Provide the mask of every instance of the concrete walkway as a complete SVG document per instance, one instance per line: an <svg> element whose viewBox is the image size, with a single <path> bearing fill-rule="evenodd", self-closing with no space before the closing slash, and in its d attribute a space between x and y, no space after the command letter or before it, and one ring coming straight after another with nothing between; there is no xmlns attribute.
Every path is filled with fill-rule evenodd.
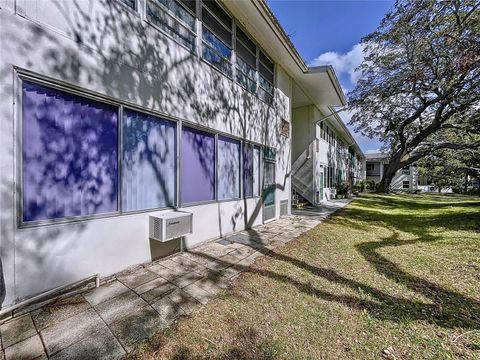
<svg viewBox="0 0 480 360"><path fill-rule="evenodd" d="M137 342L149 337L181 316L189 313L229 286L230 281L254 262L256 258L263 256L270 250L290 241L317 225L332 213L347 204L350 200L338 200L319 207L294 210L293 215L204 244L189 251L147 264L137 266L117 274L100 287L74 296L61 298L41 308L31 311L26 310L0 325L2 350L0 358L13 359L115 359L132 350Z"/></svg>

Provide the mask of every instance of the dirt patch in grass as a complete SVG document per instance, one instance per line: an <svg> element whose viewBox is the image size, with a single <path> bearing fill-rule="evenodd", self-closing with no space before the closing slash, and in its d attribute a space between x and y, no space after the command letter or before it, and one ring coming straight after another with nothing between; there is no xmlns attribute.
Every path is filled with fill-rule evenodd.
<svg viewBox="0 0 480 360"><path fill-rule="evenodd" d="M471 197L450 195L383 196L369 195L361 197L326 221L294 241L269 253L254 264L251 270L238 277L231 288L169 329L163 330L147 342L141 343L129 357L137 359L288 359L351 358L357 359L480 358L480 234L476 231L480 225L480 199Z"/></svg>

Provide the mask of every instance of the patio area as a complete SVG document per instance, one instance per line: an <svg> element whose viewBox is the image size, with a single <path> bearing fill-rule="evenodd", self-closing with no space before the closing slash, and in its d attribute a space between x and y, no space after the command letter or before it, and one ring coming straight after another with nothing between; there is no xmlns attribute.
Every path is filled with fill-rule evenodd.
<svg viewBox="0 0 480 360"><path fill-rule="evenodd" d="M257 227L205 243L186 252L176 254L164 259L133 267L108 278L100 287L71 296L63 296L40 308L20 309L14 316L0 325L2 350L0 358L13 359L50 358L54 359L79 358L88 359L117 358L132 350L136 343L149 337L162 328L168 326L179 317L190 313L228 287L231 281L250 266L257 258L267 255L270 250L289 242L318 224L332 213L348 204L350 200L339 200L329 202L320 207L294 210L292 215Z"/></svg>

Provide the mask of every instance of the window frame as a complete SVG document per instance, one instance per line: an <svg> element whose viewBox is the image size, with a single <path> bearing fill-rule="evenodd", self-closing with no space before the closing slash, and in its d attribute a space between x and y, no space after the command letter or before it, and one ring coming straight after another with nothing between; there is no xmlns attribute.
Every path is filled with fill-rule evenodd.
<svg viewBox="0 0 480 360"><path fill-rule="evenodd" d="M254 41L247 31L237 22L235 20L234 29L234 42L235 60L235 64L233 64L235 68L235 82L247 91L254 95L258 95L259 79L258 67L259 61L259 46L256 41ZM237 47L237 40L244 46L247 51L255 57L255 66L253 67L249 64L238 54ZM255 87L253 92L245 86L240 82L238 81L237 74L238 70L248 79L254 81ZM242 61L254 71L254 79L250 78L240 67L237 63L237 57ZM255 48L255 53L252 53L251 49L249 49L248 45L244 43L242 39L237 36L237 31L239 30L254 44Z"/></svg>
<svg viewBox="0 0 480 360"><path fill-rule="evenodd" d="M402 167L401 172L402 175L410 176L411 174L411 169L410 165L409 165Z"/></svg>
<svg viewBox="0 0 480 360"><path fill-rule="evenodd" d="M263 146L250 141L242 141L242 147L241 145L242 150L241 159L241 198L246 199L251 199L260 198L262 195L262 178L261 174L263 159L262 154ZM254 152L257 148L259 152L258 154L259 158L258 159L258 184L257 195L255 195L254 180L253 182L254 176L252 172L252 196L245 195L244 187L245 175L244 152L244 146L252 146L252 160L254 157Z"/></svg>
<svg viewBox="0 0 480 360"><path fill-rule="evenodd" d="M199 58L204 62L231 80L234 79L235 66L234 62L236 37L234 32L235 30L235 19L224 7L224 6L215 0L213 0L225 13L232 21L231 29L228 29L218 17L206 6L202 0L195 0L200 2L200 14L198 14L198 19L201 26L200 42L201 46L199 50ZM222 40L222 38L203 21L203 13L205 10L223 27L230 32L232 44L231 47ZM204 40L204 28L214 36L225 46L231 50L230 59L226 58L211 45ZM209 61L203 56L204 46L206 46L217 55L228 62L230 70L229 74L226 73L215 64Z"/></svg>
<svg viewBox="0 0 480 360"><path fill-rule="evenodd" d="M17 115L15 119L14 136L19 144L18 148L18 152L14 152L15 165L16 167L15 171L16 182L15 187L19 189L15 193L16 212L15 216L18 228L28 228L46 225L59 224L117 216L121 214L120 194L122 190L121 185L121 163L120 148L122 117L121 104L113 100L90 91L86 91L76 86L69 86L65 83L47 79L44 77L38 77L33 74L15 67L16 73L16 80L17 88L15 92L17 107ZM69 216L58 218L24 221L24 214L23 197L24 193L23 158L23 97L23 86L24 82L28 82L55 90L63 92L90 100L117 107L117 174L116 178L117 182L117 210L95 214Z"/></svg>
<svg viewBox="0 0 480 360"><path fill-rule="evenodd" d="M121 173L119 187L119 204L120 215L125 214L133 214L174 209L178 208L179 202L179 176L180 172L178 167L179 165L180 149L179 144L179 138L180 121L172 119L160 114L140 108L136 108L128 105L121 105L121 119L120 124L121 128L119 133L120 139L119 153L121 151L119 167L121 167L119 174ZM147 209L125 210L123 198L123 187L124 183L123 170L123 152L124 148L123 144L124 136L124 116L125 110L137 112L149 116L153 116L165 121L172 122L175 126L175 162L176 170L174 183L175 185L173 206L156 207Z"/></svg>
<svg viewBox="0 0 480 360"><path fill-rule="evenodd" d="M197 13L194 13L189 9L183 6L180 1L174 0L177 4L194 17L195 25L195 30L190 29L186 23L182 19L178 18L167 8L162 4L158 3L154 0L144 0L144 21L149 25L159 31L169 39L185 49L189 52L193 54L197 54L199 26L198 15ZM191 49L186 45L179 41L160 26L148 18L147 10L149 1L153 2L154 6L156 6L162 10L169 17L180 24L184 28L194 36L193 49Z"/></svg>
<svg viewBox="0 0 480 360"><path fill-rule="evenodd" d="M139 4L138 1L140 0L133 0L134 7L133 8L126 4L124 0L117 0L117 2L121 4L121 5L125 7L130 11L134 11L132 12L138 13Z"/></svg>
<svg viewBox="0 0 480 360"><path fill-rule="evenodd" d="M215 172L216 182L215 186L216 190L216 201L219 202L237 201L243 199L243 178L244 174L243 161L243 141L235 137L228 135L217 133L216 140L216 163ZM220 178L218 162L219 154L218 150L220 138L229 139L227 140L232 140L239 143L239 153L238 151L239 159L239 173L238 188L238 192L239 196L237 197L220 199L219 194L219 180Z"/></svg>
<svg viewBox="0 0 480 360"><path fill-rule="evenodd" d="M276 76L275 77L276 69L276 64L264 50L257 46L257 51L258 55L257 60L258 85L257 93L260 94L261 91L265 92L267 95L271 96L271 103L266 102L260 95L258 95L259 99L268 105L272 105L275 98ZM269 61L273 64L272 77L272 81L271 83L265 78L260 74L260 66L262 65L270 72L267 66L261 60L261 53ZM268 92L261 84L260 78L263 78L272 88L272 93Z"/></svg>
<svg viewBox="0 0 480 360"><path fill-rule="evenodd" d="M410 187L411 185L409 180L403 180L402 183L402 189L410 189ZM407 182L407 186L405 188L405 186Z"/></svg>
<svg viewBox="0 0 480 360"><path fill-rule="evenodd" d="M178 180L178 193L177 204L176 204L178 208L184 208L193 206L209 204L218 202L218 195L217 197L218 189L217 173L218 161L218 137L219 133L214 130L194 123L190 123L185 121L181 121L181 123L178 136L179 136L178 147L179 145L179 150L178 154L179 158L178 165L178 172L177 176ZM207 133L208 134L213 135L214 141L214 147L215 151L214 158L215 163L214 172L214 199L210 200L199 201L193 202L188 202L184 203L182 200L182 174L181 167L183 159L182 143L183 131L184 127Z"/></svg>
<svg viewBox="0 0 480 360"><path fill-rule="evenodd" d="M19 190L14 192L14 214L17 228L21 229L80 222L105 218L175 209L221 202L238 201L244 198L250 199L261 198L263 194L263 150L266 145L243 139L238 136L206 127L193 122L170 115L157 110L143 107L137 104L97 92L81 86L32 72L14 65L14 95L15 99L14 138L20 137L14 155L15 187ZM22 154L23 144L22 137L23 131L22 127L23 117L23 85L24 81L57 90L105 104L117 107L117 200L117 210L113 212L108 212L97 214L82 215L51 219L46 219L31 221L23 221L23 159ZM125 211L122 199L123 189L123 125L125 109L160 118L174 123L176 132L176 168L175 181L176 189L174 206L148 209ZM184 126L192 128L212 134L215 139L215 199L204 202L181 204L181 134ZM249 144L258 149L258 194L251 197L245 197L243 191L243 181L244 173L242 151L240 155L240 198L219 200L217 195L218 157L218 136L222 136L236 140L240 142L240 148L243 149L244 144Z"/></svg>

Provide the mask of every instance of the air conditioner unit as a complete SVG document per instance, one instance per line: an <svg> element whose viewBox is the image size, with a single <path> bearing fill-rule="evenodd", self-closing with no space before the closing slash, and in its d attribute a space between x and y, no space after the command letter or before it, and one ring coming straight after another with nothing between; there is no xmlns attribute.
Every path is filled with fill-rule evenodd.
<svg viewBox="0 0 480 360"><path fill-rule="evenodd" d="M161 212L149 214L149 237L152 239L163 242L182 237L188 234L191 234L193 229L193 214L186 212L175 211L171 212Z"/></svg>

